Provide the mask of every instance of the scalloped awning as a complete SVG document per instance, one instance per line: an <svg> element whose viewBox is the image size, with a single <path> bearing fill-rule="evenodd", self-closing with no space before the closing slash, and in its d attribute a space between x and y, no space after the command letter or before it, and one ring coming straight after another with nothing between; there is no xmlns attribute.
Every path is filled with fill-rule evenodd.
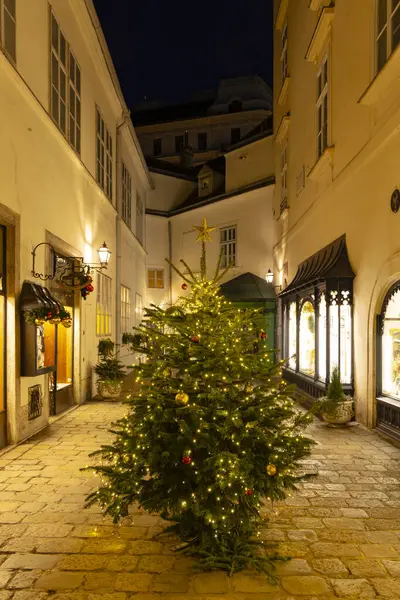
<svg viewBox="0 0 400 600"><path fill-rule="evenodd" d="M32 282L24 281L21 292L19 304L20 310L29 310L41 308L46 308L50 309L59 308L63 308L63 306L50 292L47 288Z"/></svg>
<svg viewBox="0 0 400 600"><path fill-rule="evenodd" d="M345 235L343 235L313 255L308 258L300 264L293 280L279 296L282 297L306 287L309 287L325 280L340 279L354 279L355 275L349 260L348 255Z"/></svg>

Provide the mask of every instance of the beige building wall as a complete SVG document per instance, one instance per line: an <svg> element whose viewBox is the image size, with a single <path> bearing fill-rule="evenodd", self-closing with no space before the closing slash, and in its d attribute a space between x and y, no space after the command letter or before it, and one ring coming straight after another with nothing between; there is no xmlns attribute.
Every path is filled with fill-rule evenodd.
<svg viewBox="0 0 400 600"><path fill-rule="evenodd" d="M274 206L276 221L275 270L279 275L277 283L284 285L283 265L287 264L287 283L293 279L299 263L345 233L350 261L356 276L354 282L354 376L357 419L371 427L376 423L376 315L380 313L384 296L392 284L400 278L399 215L392 212L390 206L391 193L400 185L397 159L400 149L400 96L398 92L399 47L393 53L382 70L377 74L375 38L376 24L376 2L361 0L336 0L333 6L325 7L329 2L303 0L275 1L275 37L274 120L276 187ZM317 152L317 70L328 56L328 147L319 159ZM288 78L282 81L280 61L283 29L286 21L288 25ZM281 152L287 144L287 190L288 208L280 209L283 197Z"/></svg>
<svg viewBox="0 0 400 600"><path fill-rule="evenodd" d="M226 191L230 192L274 176L274 143L273 136L268 136L256 141L245 144L236 149L231 151L225 155L226 161Z"/></svg>
<svg viewBox="0 0 400 600"><path fill-rule="evenodd" d="M48 374L34 377L20 377L19 313L18 308L19 294L24 280L42 283L32 276L32 249L41 242L50 241L58 250L72 256L82 256L86 262L98 263L97 250L105 240L113 253L106 273L112 280L111 315L111 337L116 341L120 283L130 286L133 296L138 291L144 295L144 249L135 236L135 204L133 198L133 232L124 224L118 230L117 194L119 187L117 158L117 129L123 138L120 150L134 180L134 191L139 190L144 202L151 183L132 125L122 125L126 108L117 83L110 75L110 59L105 45L101 45L101 32L94 27L96 17L91 2L82 0L72 3L61 0L35 0L35 2L16 2L16 62L14 66L0 50L0 112L4 117L0 129L0 175L1 179L0 222L7 227L8 244L7 335L7 406L9 443L15 442L37 431L49 421ZM76 153L49 115L50 83L50 6L80 66L82 83L81 156ZM97 361L96 308L96 289L84 302L77 292L74 331L74 403L78 404L91 397L95 390L91 367ZM113 192L111 202L96 182L96 143L95 110L97 104L112 136L113 162ZM43 414L32 422L27 420L28 388L39 383L43 391ZM39 250L36 259L37 271L45 272L45 254Z"/></svg>

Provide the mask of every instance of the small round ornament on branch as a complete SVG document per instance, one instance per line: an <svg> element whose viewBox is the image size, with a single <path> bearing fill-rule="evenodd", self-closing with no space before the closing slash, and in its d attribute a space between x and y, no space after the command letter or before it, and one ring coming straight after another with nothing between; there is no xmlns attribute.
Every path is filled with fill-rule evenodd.
<svg viewBox="0 0 400 600"><path fill-rule="evenodd" d="M177 393L175 397L176 402L182 405L186 405L189 401L189 395L182 391L181 391Z"/></svg>
<svg viewBox="0 0 400 600"><path fill-rule="evenodd" d="M251 384L247 384L245 388L245 392L248 394L252 394L254 390L254 388Z"/></svg>
<svg viewBox="0 0 400 600"><path fill-rule="evenodd" d="M172 370L168 367L167 367L162 371L162 375L165 377L171 377L172 375Z"/></svg>
<svg viewBox="0 0 400 600"><path fill-rule="evenodd" d="M200 339L199 336L195 336L197 335L191 337L191 341L194 343L199 343Z"/></svg>
<svg viewBox="0 0 400 600"><path fill-rule="evenodd" d="M181 289L184 290L186 290L188 288L188 284L186 283L182 283L181 285Z"/></svg>
<svg viewBox="0 0 400 600"><path fill-rule="evenodd" d="M277 468L276 465L272 464L268 464L266 467L266 471L269 476L275 476L277 472Z"/></svg>
<svg viewBox="0 0 400 600"><path fill-rule="evenodd" d="M254 495L253 494L253 490L248 488L245 491L245 495L248 496Z"/></svg>
<svg viewBox="0 0 400 600"><path fill-rule="evenodd" d="M192 461L192 458L188 455L184 455L181 460L184 465L190 465Z"/></svg>
<svg viewBox="0 0 400 600"><path fill-rule="evenodd" d="M261 330L260 335L260 339L262 340L266 340L267 336L267 333L263 330Z"/></svg>

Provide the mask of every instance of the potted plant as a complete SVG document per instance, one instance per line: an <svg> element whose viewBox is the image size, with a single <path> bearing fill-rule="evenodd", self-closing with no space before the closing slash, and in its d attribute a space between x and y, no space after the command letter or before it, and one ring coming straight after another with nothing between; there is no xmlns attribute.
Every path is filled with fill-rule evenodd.
<svg viewBox="0 0 400 600"><path fill-rule="evenodd" d="M123 381L126 375L122 362L118 360L117 355L111 355L105 356L103 355L98 363L93 367L94 371L98 377L97 385L98 389L98 393L104 400L115 400L119 398L122 390Z"/></svg>
<svg viewBox="0 0 400 600"><path fill-rule="evenodd" d="M353 399L349 396L345 395L343 389L340 379L339 367L335 366L332 371L331 381L330 382L328 388L327 396L322 398L313 404L313 412L317 412L320 413L324 421L333 424L345 424L349 422L354 415L353 406Z"/></svg>
<svg viewBox="0 0 400 600"><path fill-rule="evenodd" d="M101 339L98 344L98 352L100 356L105 357L110 356L113 354L114 350L114 342L109 338L104 338L106 339Z"/></svg>

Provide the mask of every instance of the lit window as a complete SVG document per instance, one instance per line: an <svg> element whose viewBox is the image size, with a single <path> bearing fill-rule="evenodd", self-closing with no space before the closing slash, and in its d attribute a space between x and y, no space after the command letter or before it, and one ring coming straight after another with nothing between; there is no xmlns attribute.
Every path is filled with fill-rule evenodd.
<svg viewBox="0 0 400 600"><path fill-rule="evenodd" d="M314 376L315 372L315 310L312 302L308 300L303 303L300 313L299 338L299 370L303 373L310 376Z"/></svg>
<svg viewBox="0 0 400 600"><path fill-rule="evenodd" d="M148 288L156 288L160 289L164 288L164 269L148 269L147 274L148 272Z"/></svg>
<svg viewBox="0 0 400 600"><path fill-rule="evenodd" d="M288 349L289 367L294 370L296 369L297 337L297 313L296 302L291 302L289 308L288 338Z"/></svg>
<svg viewBox="0 0 400 600"><path fill-rule="evenodd" d="M96 106L96 178L97 182L111 201L112 199L112 147L112 138L98 109Z"/></svg>
<svg viewBox="0 0 400 600"><path fill-rule="evenodd" d="M122 218L127 225L131 228L131 215L132 193L132 181L131 176L124 163L122 161L122 183L121 187L122 193Z"/></svg>
<svg viewBox="0 0 400 600"><path fill-rule="evenodd" d="M73 148L80 154L81 148L81 75L80 68L52 12L51 19L51 115L60 130L67 138Z"/></svg>
<svg viewBox="0 0 400 600"><path fill-rule="evenodd" d="M0 0L0 41L3 48L8 57L11 58L14 63L16 62L16 0Z"/></svg>
<svg viewBox="0 0 400 600"><path fill-rule="evenodd" d="M323 154L328 145L328 58L326 57L319 68L317 76L317 129L317 148L318 158Z"/></svg>
<svg viewBox="0 0 400 600"><path fill-rule="evenodd" d="M96 300L96 336L111 335L111 287L112 279L102 273L97 273Z"/></svg>
<svg viewBox="0 0 400 600"><path fill-rule="evenodd" d="M220 243L221 263L221 267L225 268L229 266L236 266L237 241L237 237L236 226L220 229Z"/></svg>
<svg viewBox="0 0 400 600"><path fill-rule="evenodd" d="M139 193L137 191L136 196L136 237L143 246L144 220L144 204L142 199Z"/></svg>
<svg viewBox="0 0 400 600"><path fill-rule="evenodd" d="M288 76L288 26L286 22L282 30L281 47L280 63L281 67L281 72L282 84Z"/></svg>
<svg viewBox="0 0 400 600"><path fill-rule="evenodd" d="M129 333L131 329L131 290L123 285L121 285L121 334Z"/></svg>
<svg viewBox="0 0 400 600"><path fill-rule="evenodd" d="M400 0L377 0L377 26L376 49L376 65L378 73L382 69L387 60L400 42Z"/></svg>
<svg viewBox="0 0 400 600"><path fill-rule="evenodd" d="M140 324L143 318L143 302L142 297L140 294L136 293L135 298L135 310L136 322L136 326Z"/></svg>
<svg viewBox="0 0 400 600"><path fill-rule="evenodd" d="M281 213L287 206L287 171L288 167L287 158L287 144L285 144L282 150L281 155Z"/></svg>

